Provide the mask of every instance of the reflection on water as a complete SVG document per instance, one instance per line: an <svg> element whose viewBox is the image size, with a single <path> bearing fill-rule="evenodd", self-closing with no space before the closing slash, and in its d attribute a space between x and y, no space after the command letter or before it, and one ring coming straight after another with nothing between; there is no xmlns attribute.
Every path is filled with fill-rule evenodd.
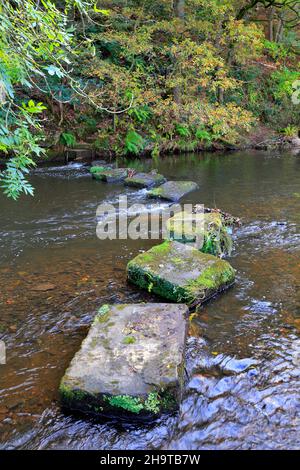
<svg viewBox="0 0 300 470"><path fill-rule="evenodd" d="M170 179L191 179L199 183L199 191L189 195L185 201L219 207L242 218L245 225L235 233L235 249L231 261L238 272L236 287L204 306L191 322L187 354L185 394L179 412L159 419L150 426L102 422L62 413L58 405L57 387L66 367L85 336L97 308L104 302L135 302L158 299L125 283L126 262L140 251L154 245L155 241L99 241L96 237L96 210L98 203L116 201L119 195L126 194L130 202L145 202L145 192L91 181L88 170L81 166L38 168L31 177L36 189L36 198L23 198L16 204L0 196L1 217L0 232L0 337L7 345L7 364L0 367L0 448L139 449L201 449L300 448L299 400L300 368L299 230L300 214L299 156L290 154L242 153L235 154L174 157L142 163L147 168L156 167Z"/></svg>

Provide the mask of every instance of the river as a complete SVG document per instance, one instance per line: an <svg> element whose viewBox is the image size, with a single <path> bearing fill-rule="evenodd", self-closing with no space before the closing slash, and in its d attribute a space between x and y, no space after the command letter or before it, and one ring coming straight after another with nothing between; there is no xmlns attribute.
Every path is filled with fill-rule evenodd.
<svg viewBox="0 0 300 470"><path fill-rule="evenodd" d="M161 300L126 283L125 269L127 262L138 253L156 243L152 240L132 240L100 241L96 236L96 210L99 202L115 202L120 194L127 194L129 202L145 202L145 192L93 181L84 165L75 165L37 168L29 178L36 189L35 198L23 197L16 203L0 195L0 339L6 343L7 365L0 365L0 449L300 449L300 443L300 230L300 153L243 151L234 153L173 156L133 164L140 169L156 168L169 179L192 180L199 184L199 190L187 196L183 202L202 203L209 207L218 207L242 218L243 226L234 232L235 249L229 261L237 271L237 282L233 288L205 305L190 323L186 362L186 383L180 409L177 413L164 416L149 424L119 423L113 420L104 421L67 414L60 409L57 391L61 377L84 337L98 308L104 303L155 301ZM46 283L52 284L51 290L35 290Z"/></svg>

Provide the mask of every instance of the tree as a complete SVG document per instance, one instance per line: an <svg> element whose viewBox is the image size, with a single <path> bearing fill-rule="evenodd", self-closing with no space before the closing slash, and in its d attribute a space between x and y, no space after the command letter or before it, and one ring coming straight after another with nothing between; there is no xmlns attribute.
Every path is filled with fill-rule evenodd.
<svg viewBox="0 0 300 470"><path fill-rule="evenodd" d="M54 77L67 80L72 90L80 95L85 96L79 85L71 75L73 57L77 54L74 45L74 31L70 21L77 11L82 19L89 16L89 11L95 4L90 0L67 0L60 2L61 10L49 0L41 0L37 2L33 0L2 0L0 8L0 151L8 156L8 162L5 170L0 173L0 186L6 195L15 199L23 192L27 194L33 194L33 189L26 179L29 168L34 165L33 156L38 156L43 152L39 144L42 131L41 123L37 116L47 108L41 101L36 102L33 98L36 92L51 93L49 80ZM93 11L102 12L95 7Z"/></svg>

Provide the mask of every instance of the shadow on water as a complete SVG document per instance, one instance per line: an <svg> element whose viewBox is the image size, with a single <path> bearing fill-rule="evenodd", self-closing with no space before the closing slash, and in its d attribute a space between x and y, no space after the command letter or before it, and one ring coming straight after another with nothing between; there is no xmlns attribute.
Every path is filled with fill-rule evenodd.
<svg viewBox="0 0 300 470"><path fill-rule="evenodd" d="M38 168L32 175L32 182L36 188L36 198L23 198L16 204L0 196L1 217L0 228L0 338L6 342L8 364L0 366L0 448L53 449L209 449L300 448L299 397L300 371L299 227L300 223L300 157L289 153L240 152L226 155L214 154L171 157L160 160L157 165L152 161L138 163L149 170L155 166L170 179L191 179L199 183L199 191L189 195L185 201L219 207L243 219L243 226L235 234L235 250L230 261L238 272L236 287L207 304L191 321L187 352L187 380L181 407L177 414L164 416L147 425L99 421L63 413L59 406L57 388L64 371L86 334L96 311L102 303L153 301L159 300L127 284L125 277L126 263L138 252L153 245L155 241L136 240L98 241L95 231L97 203L117 200L118 195L126 193L130 202L145 202L145 192L125 189L120 185L106 185L91 180L87 170L82 166Z"/></svg>

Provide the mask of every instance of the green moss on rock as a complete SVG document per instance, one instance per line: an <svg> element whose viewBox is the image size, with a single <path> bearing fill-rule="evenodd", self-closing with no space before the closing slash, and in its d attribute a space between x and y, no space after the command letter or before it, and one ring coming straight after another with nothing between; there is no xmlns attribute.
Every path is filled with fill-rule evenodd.
<svg viewBox="0 0 300 470"><path fill-rule="evenodd" d="M124 181L127 178L128 174L128 170L127 168L123 168L111 169L100 167L92 167L90 171L94 179L109 183L120 182Z"/></svg>
<svg viewBox="0 0 300 470"><path fill-rule="evenodd" d="M166 180L164 176L160 174L154 173L137 173L132 176L125 179L124 183L128 186L139 188L150 188L158 186L164 183Z"/></svg>
<svg viewBox="0 0 300 470"><path fill-rule="evenodd" d="M204 213L205 214L197 213L189 213L182 211L184 212L179 212L169 219L166 224L170 239L184 243L193 243L201 237L203 240L200 250L204 253L209 253L217 256L230 255L232 250L232 240L228 229L224 223L221 214L216 212Z"/></svg>
<svg viewBox="0 0 300 470"><path fill-rule="evenodd" d="M162 244L154 247L147 252L139 255L127 264L127 275L129 280L140 287L148 290L151 285L151 292L174 302L183 302L191 305L200 304L207 300L217 293L223 290L233 284L235 276L235 272L229 263L211 255L200 252L196 249L186 244L185 245L177 242L166 241Z"/></svg>
<svg viewBox="0 0 300 470"><path fill-rule="evenodd" d="M153 198L164 199L175 202L178 201L183 197L193 191L197 190L198 186L195 182L189 181L168 181L159 187L153 189L148 192L148 197Z"/></svg>
<svg viewBox="0 0 300 470"><path fill-rule="evenodd" d="M183 377L184 351L185 346L188 310L186 305L148 304L104 305L99 309L88 334L72 361L63 378L59 390L63 407L81 411L85 413L112 415L119 414L129 414L148 417L177 406L181 392ZM173 397L170 404L167 399Z"/></svg>

